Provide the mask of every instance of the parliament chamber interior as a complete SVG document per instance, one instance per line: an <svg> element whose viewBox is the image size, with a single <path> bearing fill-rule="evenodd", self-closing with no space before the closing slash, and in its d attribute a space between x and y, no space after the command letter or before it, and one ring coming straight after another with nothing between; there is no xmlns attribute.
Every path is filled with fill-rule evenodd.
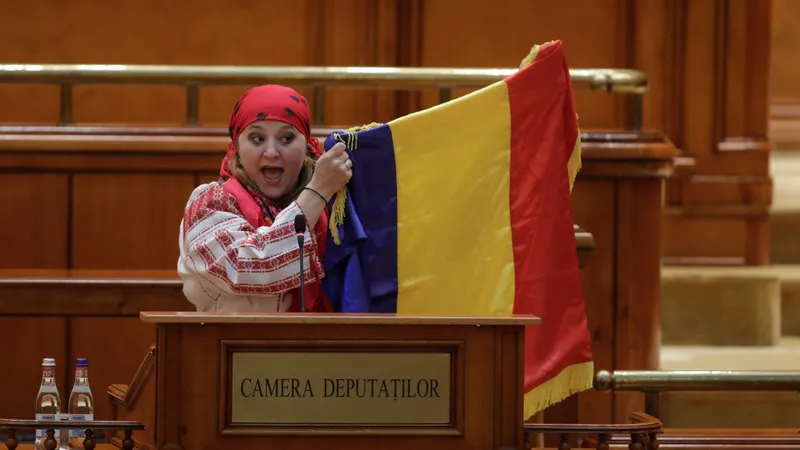
<svg viewBox="0 0 800 450"><path fill-rule="evenodd" d="M0 188L6 194L0 228L0 449L453 449L800 449L800 2L791 0L355 0L108 2L42 0L4 3L0 19Z"/></svg>

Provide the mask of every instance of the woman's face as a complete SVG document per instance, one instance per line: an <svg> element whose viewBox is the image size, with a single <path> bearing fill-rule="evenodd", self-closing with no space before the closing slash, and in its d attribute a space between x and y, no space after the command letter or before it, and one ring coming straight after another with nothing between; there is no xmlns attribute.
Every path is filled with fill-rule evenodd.
<svg viewBox="0 0 800 450"><path fill-rule="evenodd" d="M296 184L305 159L307 143L305 137L294 127L283 122L267 120L252 123L239 135L237 143L240 160L245 172L253 183L270 199L277 199L288 193Z"/></svg>

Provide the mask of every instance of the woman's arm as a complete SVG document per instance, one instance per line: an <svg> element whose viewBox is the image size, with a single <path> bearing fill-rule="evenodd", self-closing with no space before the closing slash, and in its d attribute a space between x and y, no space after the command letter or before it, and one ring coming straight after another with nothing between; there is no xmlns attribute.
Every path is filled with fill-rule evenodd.
<svg viewBox="0 0 800 450"><path fill-rule="evenodd" d="M299 287L300 253L294 227L294 217L304 212L296 201L279 214L271 226L256 229L246 221L240 213L234 197L226 192L217 183L212 183L207 190L196 195L187 208L181 228L181 251L184 270L192 271L224 293L236 295L277 295ZM308 283L323 277L322 266L316 251L316 238L312 227L308 228L304 243L303 254L305 278Z"/></svg>

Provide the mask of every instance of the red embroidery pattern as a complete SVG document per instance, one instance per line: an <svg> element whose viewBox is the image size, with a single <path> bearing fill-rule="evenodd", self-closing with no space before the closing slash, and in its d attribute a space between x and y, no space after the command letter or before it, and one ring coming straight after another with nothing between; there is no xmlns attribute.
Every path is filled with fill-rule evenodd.
<svg viewBox="0 0 800 450"><path fill-rule="evenodd" d="M197 265L205 266L203 278L214 284L227 287L232 292L239 294L268 295L279 295L299 287L300 278L298 273L300 253L295 241L293 221L286 219L287 214L279 214L273 226L256 230L241 216L235 197L225 192L219 184L211 183L206 190L198 195L187 208L184 218L185 236L191 236L189 246L199 258ZM303 252L310 262L304 269L306 281L315 281L322 276L323 271L316 249L316 241L313 231L311 239L305 242Z"/></svg>
<svg viewBox="0 0 800 450"><path fill-rule="evenodd" d="M209 217L216 212L226 212L238 215L241 215L236 198L232 195L225 192L222 186L215 182L209 184L207 189L196 197L185 211L184 218L184 229L188 233L198 223Z"/></svg>

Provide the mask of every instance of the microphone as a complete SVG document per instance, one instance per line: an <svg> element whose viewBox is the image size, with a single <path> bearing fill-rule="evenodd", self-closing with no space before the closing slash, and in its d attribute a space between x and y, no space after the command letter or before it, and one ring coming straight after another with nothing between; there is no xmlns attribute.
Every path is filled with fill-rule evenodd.
<svg viewBox="0 0 800 450"><path fill-rule="evenodd" d="M299 247L300 261L300 282L301 304L301 312L305 313L306 311L304 286L304 262L303 264L304 257L303 253L304 247L304 236L306 229L306 220L303 214L297 214L294 219L294 225Z"/></svg>

